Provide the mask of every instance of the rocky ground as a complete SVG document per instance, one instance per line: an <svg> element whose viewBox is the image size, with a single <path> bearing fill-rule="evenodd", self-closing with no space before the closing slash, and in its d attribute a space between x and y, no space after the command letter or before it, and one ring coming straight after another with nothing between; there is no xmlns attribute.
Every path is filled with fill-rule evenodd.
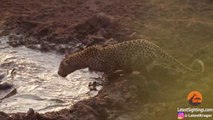
<svg viewBox="0 0 213 120"><path fill-rule="evenodd" d="M212 40L213 36L213 4L212 0L187 0L183 1L177 0L107 0L103 1L99 0L86 0L82 1L72 0L39 0L35 1L21 0L14 1L12 0L0 0L0 23L2 31L0 35L6 35L11 34L9 44L14 47L24 45L30 48L45 51L55 50L61 53L69 53L96 44L113 44L117 42L139 38L143 38L152 41L165 49L176 58L187 65L191 63L193 59L198 58L202 60L205 64L205 73L197 75L178 75L166 69L156 67L149 75L145 74L135 75L125 75L117 79L105 84L103 88L96 97L84 101L80 101L69 109L41 114L34 112L32 108L26 113L7 114L0 111L0 116L2 120L92 120L139 120L143 119L152 120L163 120L176 119L176 108L189 106L186 100L187 93L195 89L203 93L205 100L201 107L213 107L212 102L213 98L209 96L213 93L213 78L212 74L213 68L213 44Z"/></svg>

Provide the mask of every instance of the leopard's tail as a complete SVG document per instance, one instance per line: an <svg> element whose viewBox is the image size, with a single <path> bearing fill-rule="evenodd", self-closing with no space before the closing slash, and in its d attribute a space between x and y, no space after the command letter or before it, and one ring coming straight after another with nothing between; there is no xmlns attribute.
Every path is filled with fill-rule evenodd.
<svg viewBox="0 0 213 120"><path fill-rule="evenodd" d="M200 72L198 73L204 72L204 62L202 60L196 59L195 59L190 66L190 68L195 68L193 70L196 72Z"/></svg>
<svg viewBox="0 0 213 120"><path fill-rule="evenodd" d="M190 66L189 67L185 65L176 59L164 50L159 48L160 47L156 46L155 45L156 49L160 55L160 59L161 58L165 59L169 63L175 68L181 72L185 73L188 72L200 73L204 72L204 65L203 61L202 61L198 59L194 60Z"/></svg>
<svg viewBox="0 0 213 120"><path fill-rule="evenodd" d="M199 60L200 59L195 59L190 66L187 66L182 63L167 53L167 55L166 55L168 59L175 68L177 68L177 70L179 70L184 73L192 72L195 73L200 73L204 72L204 65L203 61Z"/></svg>

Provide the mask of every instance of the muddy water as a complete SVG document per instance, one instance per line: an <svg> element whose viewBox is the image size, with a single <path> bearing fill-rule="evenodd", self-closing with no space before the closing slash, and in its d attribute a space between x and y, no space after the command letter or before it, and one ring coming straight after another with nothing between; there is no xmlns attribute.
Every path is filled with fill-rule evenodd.
<svg viewBox="0 0 213 120"><path fill-rule="evenodd" d="M38 51L32 50L25 47L12 48L6 44L7 37L2 37L0 40L1 41L0 46L0 66L1 64L0 72L6 76L1 81L12 83L17 90L17 94L11 97L4 99L0 104L0 111L12 113L17 112L26 112L30 108L32 108L39 112L55 111L60 109L69 107L76 102L83 99L93 96L98 93L92 93L90 91L88 95L89 88L88 90L88 83L92 81L96 78L100 77L100 75L93 73L88 72L87 69L80 70L70 74L67 78L63 78L57 75L57 71L59 64L63 57L63 56L52 52L46 53L42 53ZM11 73L12 69L14 71Z"/></svg>

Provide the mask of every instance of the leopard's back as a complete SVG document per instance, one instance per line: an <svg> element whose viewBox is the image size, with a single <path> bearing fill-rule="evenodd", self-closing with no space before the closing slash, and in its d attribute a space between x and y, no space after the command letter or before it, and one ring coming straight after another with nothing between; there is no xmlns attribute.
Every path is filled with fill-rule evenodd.
<svg viewBox="0 0 213 120"><path fill-rule="evenodd" d="M153 43L146 40L140 39L136 40L128 41L112 45L110 45L102 49L103 52L105 57L104 58L106 63L109 62L111 62L107 64L116 66L119 68L125 67L129 67L135 69L139 69L147 66L155 61L159 62L157 63L163 62L164 66L166 64L169 66L174 66L179 70L184 72L187 71L196 71L184 65L179 61L173 57L167 52L160 47Z"/></svg>

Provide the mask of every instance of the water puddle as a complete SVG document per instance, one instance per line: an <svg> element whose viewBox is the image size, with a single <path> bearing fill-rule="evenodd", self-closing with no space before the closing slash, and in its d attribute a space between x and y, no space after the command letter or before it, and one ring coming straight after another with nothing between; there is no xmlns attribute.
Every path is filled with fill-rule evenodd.
<svg viewBox="0 0 213 120"><path fill-rule="evenodd" d="M93 81L95 77L96 78L100 78L100 74L88 72L88 69L79 70L67 76L67 78L63 78L57 75L58 65L59 67L60 62L64 57L53 52L44 53L23 47L13 48L7 45L6 42L8 38L3 36L0 40L0 74L5 74L5 77L1 80L4 82L8 82L13 84L18 93L11 97L5 99L1 101L0 106L0 111L11 113L18 112L26 112L29 108L33 108L36 111L41 113L49 111L54 111L69 107L78 101L84 99L88 98L98 93L87 94L89 90L88 86L89 82ZM7 74L12 72L12 74Z"/></svg>

